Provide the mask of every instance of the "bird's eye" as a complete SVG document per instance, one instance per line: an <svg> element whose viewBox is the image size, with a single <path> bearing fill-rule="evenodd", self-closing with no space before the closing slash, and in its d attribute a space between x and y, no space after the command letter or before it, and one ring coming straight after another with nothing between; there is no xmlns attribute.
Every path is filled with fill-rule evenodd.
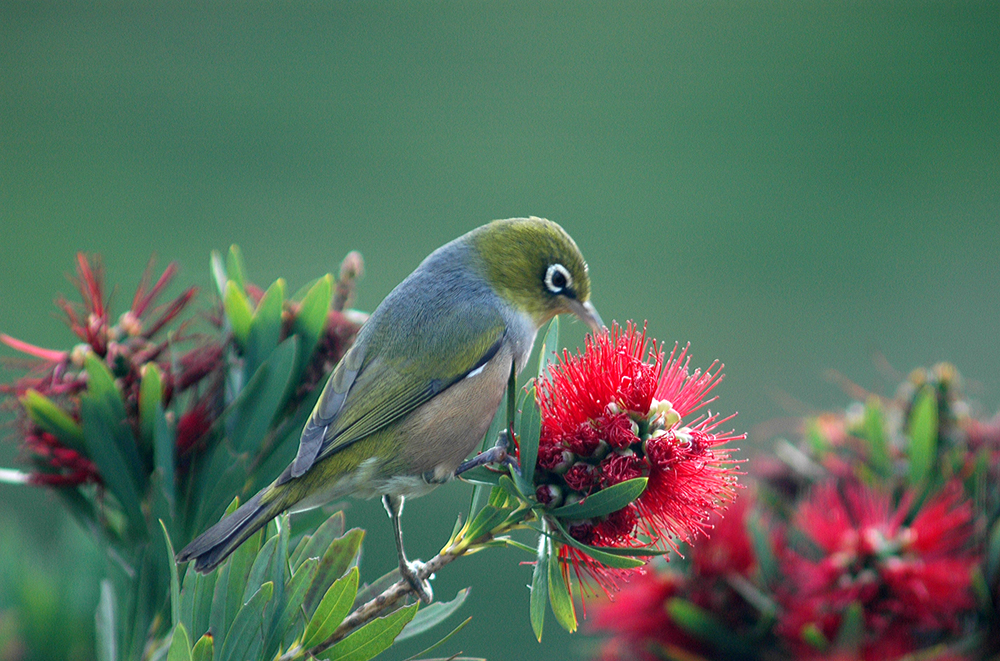
<svg viewBox="0 0 1000 661"><path fill-rule="evenodd" d="M551 294L561 294L568 288L572 286L572 277L568 270L561 264L556 263L549 266L546 271L544 282L546 287Z"/></svg>

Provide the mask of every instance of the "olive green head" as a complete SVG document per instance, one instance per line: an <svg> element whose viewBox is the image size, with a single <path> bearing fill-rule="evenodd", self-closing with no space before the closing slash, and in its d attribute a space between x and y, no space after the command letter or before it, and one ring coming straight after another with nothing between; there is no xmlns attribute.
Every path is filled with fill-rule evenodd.
<svg viewBox="0 0 1000 661"><path fill-rule="evenodd" d="M558 314L573 313L596 331L604 325L590 301L590 283L587 264L574 241L559 224L543 219L530 217L494 221L472 232L469 237L483 261L486 279L494 290L515 307L530 316L538 328Z"/></svg>

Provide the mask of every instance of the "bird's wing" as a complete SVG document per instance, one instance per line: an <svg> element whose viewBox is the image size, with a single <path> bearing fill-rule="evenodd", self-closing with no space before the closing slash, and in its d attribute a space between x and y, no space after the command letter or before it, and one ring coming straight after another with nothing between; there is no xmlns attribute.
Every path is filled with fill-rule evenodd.
<svg viewBox="0 0 1000 661"><path fill-rule="evenodd" d="M498 313L434 319L434 331L412 332L418 325L383 325L373 329L362 345L356 344L341 360L327 384L303 431L297 456L292 465L291 477L303 475L316 461L360 440L403 417L452 385L486 364L500 349L507 328L502 316Z"/></svg>

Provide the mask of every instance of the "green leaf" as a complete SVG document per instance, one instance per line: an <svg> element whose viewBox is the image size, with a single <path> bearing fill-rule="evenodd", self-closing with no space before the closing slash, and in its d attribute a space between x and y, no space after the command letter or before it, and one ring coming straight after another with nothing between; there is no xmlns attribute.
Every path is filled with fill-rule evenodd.
<svg viewBox="0 0 1000 661"><path fill-rule="evenodd" d="M29 389L19 400L33 423L37 425L43 430L52 434L63 444L87 456L83 430L81 425L74 420L51 400L35 390Z"/></svg>
<svg viewBox="0 0 1000 661"><path fill-rule="evenodd" d="M198 635L209 631L214 591L218 573L212 572L206 575L199 574L189 565L185 575L181 591L181 620L193 635Z"/></svg>
<svg viewBox="0 0 1000 661"><path fill-rule="evenodd" d="M532 629L538 641L541 642L548 598L548 574L550 559L550 539L544 535L540 535L538 545L535 565L533 571L530 589L529 612Z"/></svg>
<svg viewBox="0 0 1000 661"><path fill-rule="evenodd" d="M387 616L373 620L318 656L318 658L330 661L367 661L391 646L396 637L410 620L415 616L418 604L414 604L399 609Z"/></svg>
<svg viewBox="0 0 1000 661"><path fill-rule="evenodd" d="M554 614L560 625L567 631L571 633L575 632L577 628L577 619L575 613L575 609L566 574L563 570L563 565L555 559L558 555L554 545L548 540L550 560L548 567L548 590L550 603Z"/></svg>
<svg viewBox="0 0 1000 661"><path fill-rule="evenodd" d="M214 640L211 634L206 633L196 643L192 652L192 661L213 661L214 653Z"/></svg>
<svg viewBox="0 0 1000 661"><path fill-rule="evenodd" d="M524 402L519 423L518 434L520 445L520 466L521 472L518 478L518 485L524 493L534 493L534 486L533 481L539 446L541 423L541 414L535 399L537 391L532 386Z"/></svg>
<svg viewBox="0 0 1000 661"><path fill-rule="evenodd" d="M712 647L727 658L744 658L752 655L752 650L747 643L734 634L710 612L685 599L675 596L667 601L666 610L673 621L681 628L691 635Z"/></svg>
<svg viewBox="0 0 1000 661"><path fill-rule="evenodd" d="M169 585L170 591L171 621L172 626L184 629L180 625L181 621L180 616L180 587L177 564L175 560L175 552L168 532L166 526L162 520L159 521L162 529L167 550L167 559L169 567L170 581ZM186 648L190 649L190 644L188 640ZM187 640L187 635L185 631L185 637Z"/></svg>
<svg viewBox="0 0 1000 661"><path fill-rule="evenodd" d="M538 376L543 378L546 376L549 365L557 361L559 357L557 353L559 344L560 323L557 315L549 324L539 354Z"/></svg>
<svg viewBox="0 0 1000 661"><path fill-rule="evenodd" d="M628 480L603 489L589 496L578 502L563 506L546 513L552 516L566 520L572 520L592 518L606 515L621 509L638 498L645 490L648 478L641 477Z"/></svg>
<svg viewBox="0 0 1000 661"><path fill-rule="evenodd" d="M188 634L183 624L177 622L175 626L172 636L171 642L167 656L167 661L192 661L192 653L190 641Z"/></svg>
<svg viewBox="0 0 1000 661"><path fill-rule="evenodd" d="M778 577L778 563L768 534L759 515L752 511L746 519L746 526L758 565L761 582L766 586L774 585Z"/></svg>
<svg viewBox="0 0 1000 661"><path fill-rule="evenodd" d="M835 643L835 647L839 652L855 653L859 652L864 639L864 612L862 604L858 602L852 602L843 613L841 624Z"/></svg>
<svg viewBox="0 0 1000 661"><path fill-rule="evenodd" d="M584 544L571 536L558 519L547 519L560 532L559 541L574 547L584 552L594 560L609 567L627 569L643 566L646 562L631 556L638 555L661 555L667 552L647 547L640 549L631 548L619 549L612 547L595 547Z"/></svg>
<svg viewBox="0 0 1000 661"><path fill-rule="evenodd" d="M345 518L342 511L337 511L323 522L311 535L305 536L296 549L292 556L292 567L298 567L308 558L319 558L323 556L330 545L335 539L344 535Z"/></svg>
<svg viewBox="0 0 1000 661"><path fill-rule="evenodd" d="M910 440L909 451L909 481L912 487L923 483L929 478L937 456L938 416L937 400L933 388L929 386L925 386L916 397L907 425L907 434Z"/></svg>
<svg viewBox="0 0 1000 661"><path fill-rule="evenodd" d="M240 608L226 634L220 658L221 661L243 661L247 659L257 659L263 643L262 629L261 624L266 603L272 598L273 590L273 584L269 582L262 585L258 591Z"/></svg>
<svg viewBox="0 0 1000 661"><path fill-rule="evenodd" d="M881 476L888 477L892 472L892 467L887 438L885 432L884 418L879 399L875 397L870 397L865 406L863 424L866 439L868 443L871 467Z"/></svg>
<svg viewBox="0 0 1000 661"><path fill-rule="evenodd" d="M345 574L350 567L355 563L365 534L365 530L357 529L352 529L343 536L331 542L320 560L315 577L305 599L305 608L307 613L313 613L323 596L334 582Z"/></svg>
<svg viewBox="0 0 1000 661"><path fill-rule="evenodd" d="M245 289L245 268L242 253L238 245L234 244L230 246L226 261L226 272L228 279L233 281L241 290Z"/></svg>
<svg viewBox="0 0 1000 661"><path fill-rule="evenodd" d="M406 659L405 661L415 661L418 659L426 659L426 655L449 640L472 621L472 616L468 617L444 637L422 651ZM471 659L467 657L449 657L448 661L454 660L457 661L486 661L486 659Z"/></svg>
<svg viewBox="0 0 1000 661"><path fill-rule="evenodd" d="M226 284L223 299L223 308L237 345L245 349L248 342L253 313L249 300L240 287L235 281L229 280Z"/></svg>
<svg viewBox="0 0 1000 661"><path fill-rule="evenodd" d="M255 533L233 552L229 560L229 571L228 580L225 585L226 614L224 627L218 631L226 630L231 626L241 607L247 600L245 589L253 563L260 549L263 532L259 530Z"/></svg>
<svg viewBox="0 0 1000 661"><path fill-rule="evenodd" d="M283 304L285 299L285 281L279 278L269 287L258 304L252 316L245 352L246 369L248 373L253 373L257 368L278 345L281 337Z"/></svg>
<svg viewBox="0 0 1000 661"><path fill-rule="evenodd" d="M349 613L358 589L359 575L358 568L354 567L347 575L333 583L327 591L316 610L306 626L303 641L303 647L310 648L324 641L331 636L340 624Z"/></svg>
<svg viewBox="0 0 1000 661"><path fill-rule="evenodd" d="M990 532L984 561L985 575L990 585L994 585L1000 577L1000 518L994 524Z"/></svg>
<svg viewBox="0 0 1000 661"><path fill-rule="evenodd" d="M162 403L157 402L152 413L153 423L153 438L154 462L155 470L159 478L159 488L167 507L171 523L175 515L176 509L175 444L175 435L168 425Z"/></svg>
<svg viewBox="0 0 1000 661"><path fill-rule="evenodd" d="M241 401L239 412L230 435L231 442L237 453L254 453L259 450L269 428L283 407L285 394L292 377L298 340L294 335L287 339L272 352L266 362L258 368L245 389L250 392L249 396Z"/></svg>
<svg viewBox="0 0 1000 661"><path fill-rule="evenodd" d="M278 539L276 535L269 538L255 557L247 578L247 582L243 591L243 602L247 601L260 587L264 583L273 578Z"/></svg>
<svg viewBox="0 0 1000 661"><path fill-rule="evenodd" d="M460 479L477 485L498 486L500 478L503 474L490 469L485 466L480 466L466 471L460 475Z"/></svg>
<svg viewBox="0 0 1000 661"><path fill-rule="evenodd" d="M148 447L154 447L154 438L157 406L162 404L163 387L161 374L158 366L151 362L143 365L141 372L139 399L140 432L144 445Z"/></svg>
<svg viewBox="0 0 1000 661"><path fill-rule="evenodd" d="M829 646L829 641L825 636L820 628L813 622L809 622L802 627L799 632L800 639L817 651L824 652L828 650Z"/></svg>
<svg viewBox="0 0 1000 661"><path fill-rule="evenodd" d="M302 300L297 314L293 320L292 333L299 335L298 370L299 376L304 372L324 332L333 294L333 276L328 274L321 278L311 287Z"/></svg>
<svg viewBox="0 0 1000 661"><path fill-rule="evenodd" d="M319 562L319 558L307 558L299 565L285 589L286 600L282 611L275 619L272 635L280 640L284 638L287 632L295 625L307 592L316 574ZM265 645L265 649L270 649L271 645L269 643Z"/></svg>
<svg viewBox="0 0 1000 661"><path fill-rule="evenodd" d="M473 541L477 540L502 523L513 510L508 508L501 508L491 505L486 505L478 512L476 516L470 524L465 534L466 538Z"/></svg>
<svg viewBox="0 0 1000 661"><path fill-rule="evenodd" d="M138 456L135 450L134 444L130 444L131 452L127 452L121 443L115 438L119 425L124 423L124 419L115 419L101 402L93 397L85 395L81 397L80 408L88 454L97 467L106 486L122 505L130 530L137 532L145 527L144 517L140 508L141 496L137 478L138 466Z"/></svg>
<svg viewBox="0 0 1000 661"><path fill-rule="evenodd" d="M98 661L117 661L116 601L111 581L107 579L101 581L100 594L96 615L96 649Z"/></svg>
<svg viewBox="0 0 1000 661"><path fill-rule="evenodd" d="M446 602L435 602L426 607L419 610L415 616L404 628L394 642L399 642L426 632L446 619L460 608L469 594L471 587L459 590L454 600Z"/></svg>

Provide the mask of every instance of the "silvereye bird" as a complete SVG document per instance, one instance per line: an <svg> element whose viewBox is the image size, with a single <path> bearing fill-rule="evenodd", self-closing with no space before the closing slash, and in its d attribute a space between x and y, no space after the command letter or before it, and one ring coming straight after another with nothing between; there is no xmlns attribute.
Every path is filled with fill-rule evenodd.
<svg viewBox="0 0 1000 661"><path fill-rule="evenodd" d="M358 333L355 343L334 369L304 429L295 460L272 483L190 543L176 556L179 562L194 560L197 572L210 572L256 531L281 512L309 509L348 495L369 498L380 495L393 523L401 573L425 602L430 600L430 586L416 577L419 565L407 562L402 543L400 518L405 498L419 496L454 477L456 470L483 438L501 401L512 370L520 371L528 360L538 329L558 314L571 312L596 330L603 325L591 302L588 268L573 239L556 223L533 217L493 221L468 233L434 251L384 299Z"/></svg>

